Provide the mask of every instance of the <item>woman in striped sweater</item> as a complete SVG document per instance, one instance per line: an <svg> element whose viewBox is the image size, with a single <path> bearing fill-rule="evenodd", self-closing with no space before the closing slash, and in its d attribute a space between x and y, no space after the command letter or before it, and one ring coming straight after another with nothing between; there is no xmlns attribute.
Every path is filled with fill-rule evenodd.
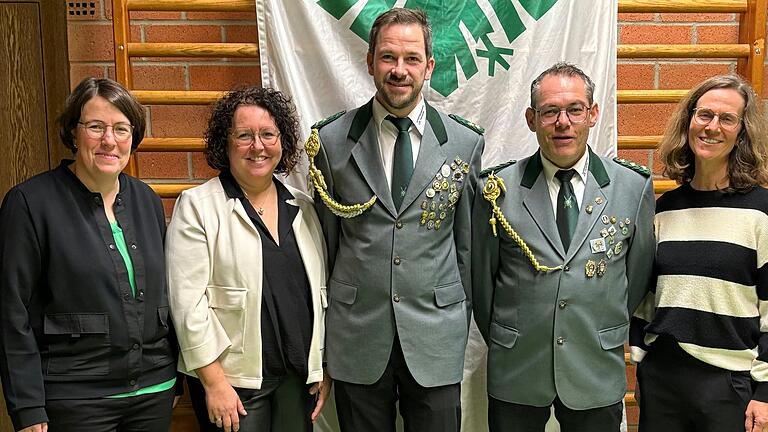
<svg viewBox="0 0 768 432"><path fill-rule="evenodd" d="M661 196L657 202L655 226L658 243L655 270L657 277L656 287L634 315L631 341L633 361L639 362L637 376L640 392L640 431L732 431L763 432L768 426L768 191L763 187L768 181L768 153L765 121L759 109L760 100L748 83L735 75L711 77L689 92L669 124L660 146L665 175L681 183L680 187Z"/></svg>

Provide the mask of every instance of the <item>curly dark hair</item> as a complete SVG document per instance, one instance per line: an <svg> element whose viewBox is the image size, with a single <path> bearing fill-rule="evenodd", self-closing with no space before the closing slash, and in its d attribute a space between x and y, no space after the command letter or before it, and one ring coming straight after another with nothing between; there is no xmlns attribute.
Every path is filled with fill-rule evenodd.
<svg viewBox="0 0 768 432"><path fill-rule="evenodd" d="M60 138L65 146L71 150L73 154L77 152L75 141L74 131L77 127L84 105L96 96L100 96L107 100L126 116L133 127L131 153L136 150L144 137L146 126L145 109L131 93L119 83L107 78L101 78L87 77L81 81L75 89L67 96L64 110L57 120Z"/></svg>
<svg viewBox="0 0 768 432"><path fill-rule="evenodd" d="M730 153L728 160L728 170L729 186L722 192L746 192L754 186L768 184L768 139L765 121L762 112L760 98L746 80L736 75L719 75L707 79L691 90L679 104L669 121L664 135L659 146L660 158L664 165L663 174L679 183L689 183L695 175L695 157L689 145L688 136L693 111L701 97L710 90L719 89L732 89L740 94L745 104L741 125L736 144Z"/></svg>
<svg viewBox="0 0 768 432"><path fill-rule="evenodd" d="M228 152L229 137L235 112L239 106L257 106L266 110L273 118L280 134L280 144L282 148L282 156L275 170L276 173L290 174L299 161L303 148L299 146L299 124L298 115L290 97L277 90L254 86L249 86L230 91L215 103L204 135L206 160L210 167L222 171L230 170Z"/></svg>

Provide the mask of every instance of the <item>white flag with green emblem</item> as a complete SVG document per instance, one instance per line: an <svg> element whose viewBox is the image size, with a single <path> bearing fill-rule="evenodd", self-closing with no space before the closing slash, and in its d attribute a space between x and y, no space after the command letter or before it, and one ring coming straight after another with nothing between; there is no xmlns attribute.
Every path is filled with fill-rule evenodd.
<svg viewBox="0 0 768 432"><path fill-rule="evenodd" d="M279 89L292 95L301 116L302 133L307 134L313 123L334 113L362 105L374 95L375 87L365 64L369 31L376 16L393 7L421 8L427 13L433 28L433 43L436 66L431 80L424 88L425 99L444 112L457 114L485 128L487 145L483 160L485 166L512 159L520 159L533 153L537 147L536 139L525 123L524 112L530 101L530 82L541 72L558 61L568 61L582 68L596 83L595 98L601 109L600 119L590 136L590 145L598 154L616 155L616 122L615 85L617 0L405 0L256 0L263 85Z"/></svg>
<svg viewBox="0 0 768 432"><path fill-rule="evenodd" d="M292 96L300 114L302 132L306 138L313 123L339 111L352 109L367 102L377 91L365 63L370 27L379 14L394 7L421 8L427 13L433 29L433 45L436 64L432 79L422 90L427 100L445 113L455 113L485 128L486 147L483 159L484 167L511 159L520 159L533 153L538 147L535 135L527 127L524 114L530 103L530 83L540 73L558 61L574 63L587 73L596 84L595 99L600 108L600 119L590 135L589 143L599 155L616 155L616 74L617 0L267 0L256 0L263 85L281 90ZM474 325L468 345L462 389L463 431L486 431L485 346ZM328 408L316 429L325 432L334 430L335 413ZM306 171L292 179L291 183L306 188Z"/></svg>

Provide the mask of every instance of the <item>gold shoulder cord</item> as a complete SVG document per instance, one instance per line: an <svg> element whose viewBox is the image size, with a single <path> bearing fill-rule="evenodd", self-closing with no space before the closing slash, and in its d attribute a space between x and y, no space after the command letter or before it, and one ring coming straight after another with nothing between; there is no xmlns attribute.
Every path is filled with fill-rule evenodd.
<svg viewBox="0 0 768 432"><path fill-rule="evenodd" d="M375 195L365 203L360 204L344 205L336 201L327 194L327 187L322 172L315 166L314 159L318 153L320 148L318 129L314 128L311 133L305 145L305 149L308 155L309 163L309 173L310 183L312 184L322 200L332 213L340 217L347 218L351 218L360 215L374 204L377 198Z"/></svg>
<svg viewBox="0 0 768 432"><path fill-rule="evenodd" d="M496 202L502 192L506 192L506 188L503 180L495 175L495 173L491 172L483 189L483 195L485 199L491 203L493 213L488 223L491 225L494 237L497 237L497 233L496 224L498 219L501 225L513 241L518 245L529 260L536 271L541 272L546 272L560 270L563 266L551 267L543 266L538 261L526 243L511 226L499 207Z"/></svg>

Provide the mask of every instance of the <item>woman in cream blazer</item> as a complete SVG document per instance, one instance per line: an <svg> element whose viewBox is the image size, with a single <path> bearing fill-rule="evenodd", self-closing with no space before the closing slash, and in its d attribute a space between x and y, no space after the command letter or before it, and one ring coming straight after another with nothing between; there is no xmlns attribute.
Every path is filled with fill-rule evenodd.
<svg viewBox="0 0 768 432"><path fill-rule="evenodd" d="M290 172L298 159L298 127L293 106L287 97L274 90L252 87L228 93L215 106L205 137L207 162L222 174L200 186L184 191L177 201L167 235L166 256L172 315L181 348L178 370L188 375L191 398L202 430L249 431L310 431L330 389L330 382L323 370L326 258L322 232L310 197L274 178L273 172Z"/></svg>

